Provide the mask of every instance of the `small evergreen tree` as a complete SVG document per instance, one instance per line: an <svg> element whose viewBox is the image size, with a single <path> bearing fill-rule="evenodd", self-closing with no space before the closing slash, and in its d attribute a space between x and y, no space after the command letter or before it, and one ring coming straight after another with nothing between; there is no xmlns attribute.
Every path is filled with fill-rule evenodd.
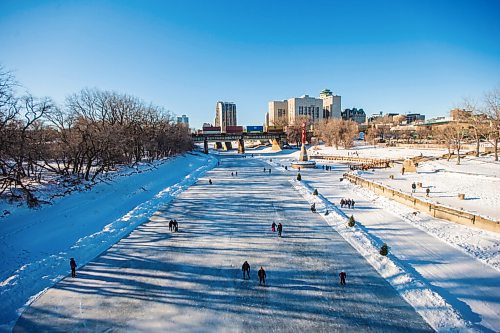
<svg viewBox="0 0 500 333"><path fill-rule="evenodd" d="M297 181L301 181L301 175L299 172L297 175Z"/></svg>
<svg viewBox="0 0 500 333"><path fill-rule="evenodd" d="M382 256L386 256L388 253L388 247L386 243L385 243L381 246L380 250L381 251L379 251Z"/></svg>
<svg viewBox="0 0 500 333"><path fill-rule="evenodd" d="M316 188L313 192L313 195L318 195L318 192Z"/></svg>
<svg viewBox="0 0 500 333"><path fill-rule="evenodd" d="M351 215L348 222L348 226L350 227L354 227L355 223L355 219L354 219L353 215Z"/></svg>

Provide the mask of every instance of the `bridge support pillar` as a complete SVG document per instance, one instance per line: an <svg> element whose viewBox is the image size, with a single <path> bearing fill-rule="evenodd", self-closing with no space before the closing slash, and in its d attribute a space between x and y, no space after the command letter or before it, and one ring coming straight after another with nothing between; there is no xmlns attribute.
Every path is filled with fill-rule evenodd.
<svg viewBox="0 0 500 333"><path fill-rule="evenodd" d="M238 153L243 154L245 153L245 150L244 141L242 138L238 140Z"/></svg>
<svg viewBox="0 0 500 333"><path fill-rule="evenodd" d="M208 154L208 141L206 137L204 139L204 153L207 154Z"/></svg>
<svg viewBox="0 0 500 333"><path fill-rule="evenodd" d="M272 150L275 151L281 151L282 149L282 144L281 140L279 140L275 138L273 139L272 140Z"/></svg>

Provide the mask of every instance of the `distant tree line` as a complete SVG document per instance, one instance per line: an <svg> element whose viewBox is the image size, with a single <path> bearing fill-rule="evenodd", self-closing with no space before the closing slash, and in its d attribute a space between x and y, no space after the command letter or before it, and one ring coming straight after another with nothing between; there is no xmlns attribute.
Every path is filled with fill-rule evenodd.
<svg viewBox="0 0 500 333"><path fill-rule="evenodd" d="M481 103L474 103L466 99L460 108L456 108L450 111L450 117L452 120L443 124L434 124L431 126L418 126L413 130L391 130L392 126L392 120L389 116L380 117L372 122L366 132L365 139L373 144L380 140L391 140L421 143L426 142L444 144L448 149L448 159L456 153L456 161L459 165L461 160L460 154L463 149L464 144L475 144L474 155L479 156L481 142L488 142L493 148L493 152L495 161L499 161L500 121L500 87L486 93Z"/></svg>
<svg viewBox="0 0 500 333"><path fill-rule="evenodd" d="M135 97L119 93L94 89L85 89L68 97L63 106L58 106L49 98L36 98L29 94L19 96L15 93L17 84L12 74L0 67L0 196L16 199L25 198L30 206L36 206L38 202L33 193L34 188L48 179L58 176L75 181L94 181L98 175L114 169L119 165L130 165L142 161L151 161L193 150L193 143L187 128L182 125L174 123L172 115L160 107L146 103Z"/></svg>

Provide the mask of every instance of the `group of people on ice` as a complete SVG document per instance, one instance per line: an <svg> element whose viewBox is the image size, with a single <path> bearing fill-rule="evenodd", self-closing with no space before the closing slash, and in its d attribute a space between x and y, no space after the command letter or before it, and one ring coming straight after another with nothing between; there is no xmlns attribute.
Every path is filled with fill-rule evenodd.
<svg viewBox="0 0 500 333"><path fill-rule="evenodd" d="M169 229L172 233L173 230L174 232L178 232L178 222L174 219L175 220L170 220L169 223Z"/></svg>
<svg viewBox="0 0 500 333"><path fill-rule="evenodd" d="M350 208L354 208L355 202L353 199L346 199L342 198L340 202L341 208L344 208L344 206Z"/></svg>
<svg viewBox="0 0 500 333"><path fill-rule="evenodd" d="M246 261L245 261L242 266L243 275L243 279L250 279L250 266L248 262ZM266 273L262 266L261 266L257 274L259 278L259 285L265 285L266 283L265 278L266 280Z"/></svg>
<svg viewBox="0 0 500 333"><path fill-rule="evenodd" d="M250 264L246 261L245 261L242 266L243 278L244 280L249 279L250 279ZM261 266L257 274L259 278L259 285L265 285L266 283L266 272L263 268L262 266ZM339 272L340 283L342 286L346 285L346 280L347 274L343 271Z"/></svg>
<svg viewBox="0 0 500 333"><path fill-rule="evenodd" d="M276 231L278 232L278 236L281 237L282 235L282 233L283 227L281 223L276 224L274 221L271 226L272 232L276 232Z"/></svg>

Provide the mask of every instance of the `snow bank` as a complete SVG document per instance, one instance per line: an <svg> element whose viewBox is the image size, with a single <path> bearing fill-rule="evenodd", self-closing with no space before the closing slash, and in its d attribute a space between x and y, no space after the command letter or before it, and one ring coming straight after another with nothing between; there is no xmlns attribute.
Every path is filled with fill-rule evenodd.
<svg viewBox="0 0 500 333"><path fill-rule="evenodd" d="M97 199L95 194L102 190L98 186L87 192L74 194L38 211L32 211L20 214L27 221L20 221L15 231L16 224L2 225L0 241L6 244L8 235L23 237L25 233L34 240L37 236L30 227L37 231L34 219L38 213L44 217L37 223L44 225L41 229L48 233L63 226L64 230L55 230L56 235L30 250L39 250L38 259L26 263L0 280L0 330L9 331L24 308L41 294L68 274L68 261L70 257L76 258L78 264L82 266L107 249L148 219L155 212L197 181L200 176L217 164L217 158L204 155L191 155L186 157L179 157L181 164L173 162L149 171L126 176L122 180L116 179L114 191L107 189L114 198ZM82 236L68 246L59 246L60 250L53 252L46 249L56 248L53 243L65 243L77 226L73 221L80 219L83 224L92 217L88 210L98 209L103 220L87 224L83 230L77 230ZM118 207L119 217L107 224L106 219L117 214L117 207L122 200L138 204L131 209L120 212L125 206ZM4 260L0 266L2 273L9 272ZM136 190L132 193L124 190L124 185ZM21 258L11 258L12 266ZM59 215L61 210L66 212L63 216ZM150 192L159 187L159 192ZM19 241L19 247L24 245ZM10 254L5 250L5 256Z"/></svg>

